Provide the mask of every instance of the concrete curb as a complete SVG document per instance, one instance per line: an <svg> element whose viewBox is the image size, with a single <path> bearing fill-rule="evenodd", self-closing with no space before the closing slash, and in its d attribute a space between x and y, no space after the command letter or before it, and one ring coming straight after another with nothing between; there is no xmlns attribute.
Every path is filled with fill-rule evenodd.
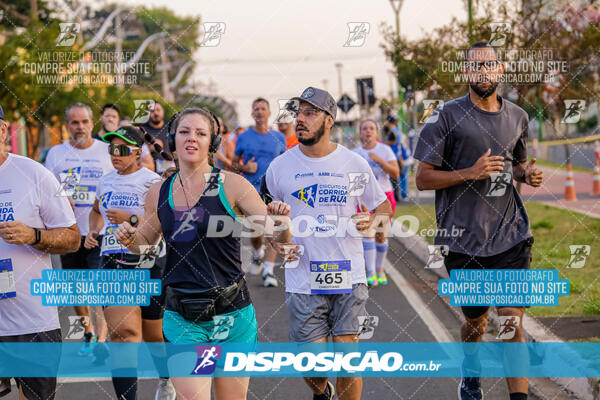
<svg viewBox="0 0 600 400"><path fill-rule="evenodd" d="M600 394L599 381L594 378L548 378L558 385L576 399L583 400L600 400ZM562 339L555 335L544 326L526 315L523 322L526 335L530 338L532 342L564 342ZM427 264L429 253L428 244L423 238L415 234L396 238L424 264ZM428 269L441 279L448 279L449 277L445 268L432 268ZM499 326L499 321L496 314L491 313L489 320L497 329ZM579 361L586 364L586 361L579 358L578 360L569 359L570 363Z"/></svg>

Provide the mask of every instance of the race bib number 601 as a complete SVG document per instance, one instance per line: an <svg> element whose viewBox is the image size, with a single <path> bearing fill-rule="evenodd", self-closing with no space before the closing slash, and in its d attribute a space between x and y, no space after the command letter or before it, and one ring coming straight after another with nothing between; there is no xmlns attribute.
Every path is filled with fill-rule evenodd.
<svg viewBox="0 0 600 400"><path fill-rule="evenodd" d="M351 260L340 260L338 261L310 261L311 294L333 294L352 293Z"/></svg>
<svg viewBox="0 0 600 400"><path fill-rule="evenodd" d="M94 203L96 196L96 186L77 186L71 197L76 207L91 207Z"/></svg>

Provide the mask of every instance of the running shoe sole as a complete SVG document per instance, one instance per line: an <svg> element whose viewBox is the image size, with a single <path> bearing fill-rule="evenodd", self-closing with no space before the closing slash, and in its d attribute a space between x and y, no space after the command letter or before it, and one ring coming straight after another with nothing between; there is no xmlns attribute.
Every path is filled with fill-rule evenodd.
<svg viewBox="0 0 600 400"><path fill-rule="evenodd" d="M458 400L463 400L461 395L460 390L462 386L462 377L461 380L459 383L457 390ZM480 387L481 395L481 400L484 400L484 394L482 389Z"/></svg>

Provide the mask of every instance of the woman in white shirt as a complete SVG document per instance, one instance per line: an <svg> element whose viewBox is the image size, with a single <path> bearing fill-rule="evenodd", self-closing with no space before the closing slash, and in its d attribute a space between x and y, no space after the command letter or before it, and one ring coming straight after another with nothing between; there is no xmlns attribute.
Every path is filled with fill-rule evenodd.
<svg viewBox="0 0 600 400"><path fill-rule="evenodd" d="M379 184L391 203L392 210L395 210L396 203L390 178L398 179L399 173L399 168L394 154L390 146L382 143L378 127L376 121L371 119L365 119L359 124L360 138L362 146L353 149L368 162ZM366 235L363 241L363 246L368 285L372 286L383 285L387 284L387 278L383 266L383 262L386 257L388 249L387 232L390 224L386 224L383 231L376 232L372 231Z"/></svg>

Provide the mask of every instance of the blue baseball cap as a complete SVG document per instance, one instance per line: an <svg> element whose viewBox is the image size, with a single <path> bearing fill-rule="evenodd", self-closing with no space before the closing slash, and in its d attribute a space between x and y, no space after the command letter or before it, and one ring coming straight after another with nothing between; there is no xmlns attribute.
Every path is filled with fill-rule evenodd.
<svg viewBox="0 0 600 400"><path fill-rule="evenodd" d="M4 112L1 106L0 107L0 119L5 120L5 117Z"/></svg>

